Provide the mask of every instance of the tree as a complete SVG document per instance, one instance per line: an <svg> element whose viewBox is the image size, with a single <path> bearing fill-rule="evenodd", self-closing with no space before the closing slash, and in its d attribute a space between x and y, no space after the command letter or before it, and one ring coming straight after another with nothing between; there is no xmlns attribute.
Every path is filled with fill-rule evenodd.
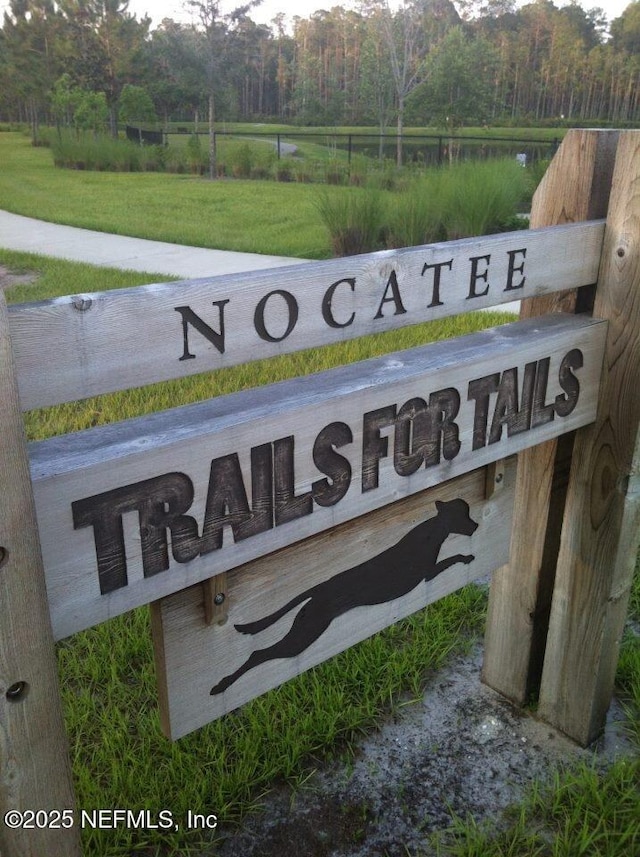
<svg viewBox="0 0 640 857"><path fill-rule="evenodd" d="M460 10L461 16L464 20L470 20L478 18L498 18L515 12L515 0L458 0L457 7Z"/></svg>
<svg viewBox="0 0 640 857"><path fill-rule="evenodd" d="M113 136L117 136L117 109L120 96L124 84L138 78L137 67L151 22L147 16L141 22L128 12L128 0L94 0L98 17L96 31L103 50L105 60L104 73L104 89L109 107L111 132Z"/></svg>
<svg viewBox="0 0 640 857"><path fill-rule="evenodd" d="M381 159L384 151L384 134L393 114L394 104L395 86L388 49L382 33L382 22L380 10L374 9L366 19L366 36L362 48L361 73L360 83L365 115L374 115L380 133L379 144L379 156Z"/></svg>
<svg viewBox="0 0 640 857"><path fill-rule="evenodd" d="M451 133L469 120L484 120L490 108L492 96L492 84L497 68L498 58L490 43L480 35L473 37L467 34L461 25L451 29L430 54L427 61L427 79L415 92L413 105L419 105L429 119L434 119Z"/></svg>
<svg viewBox="0 0 640 857"><path fill-rule="evenodd" d="M206 52L203 45L204 36L193 27L184 25L166 18L152 34L146 49L147 70L146 86L154 101L157 111L163 115L167 122L171 111L178 111L182 114L188 111L194 116L197 125L200 112L206 101L207 96L203 58Z"/></svg>
<svg viewBox="0 0 640 857"><path fill-rule="evenodd" d="M25 105L31 126L33 143L37 143L40 113L45 109L51 89L60 72L55 50L57 30L60 24L60 17L52 0L12 0L4 17L3 40L6 68L14 94Z"/></svg>
<svg viewBox="0 0 640 857"><path fill-rule="evenodd" d="M118 103L123 86L127 83L137 83L144 78L144 49L151 21L147 16L140 21L128 11L128 0L60 0L60 6L67 23L67 65L66 69L82 88L95 91L100 90L104 92L109 110L111 134L117 136Z"/></svg>
<svg viewBox="0 0 640 857"><path fill-rule="evenodd" d="M70 126L74 121L75 113L80 103L82 96L81 90L74 84L71 77L68 73L65 73L55 82L52 93L51 102L52 111L56 120L59 136L61 126Z"/></svg>
<svg viewBox="0 0 640 857"><path fill-rule="evenodd" d="M142 87L131 84L125 84L120 95L119 106L119 117L120 121L129 124L136 123L153 122L157 119L153 102L148 92ZM142 142L142 136L139 141Z"/></svg>
<svg viewBox="0 0 640 857"><path fill-rule="evenodd" d="M397 165L402 166L402 142L406 101L410 94L425 80L427 73L426 57L430 48L440 37L438 30L441 21L459 20L452 3L447 0L404 0L398 10L393 14L386 0L373 0L369 8L370 14L375 9L380 14L381 31L388 53L395 90L397 123Z"/></svg>
<svg viewBox="0 0 640 857"><path fill-rule="evenodd" d="M627 6L622 15L612 21L610 29L613 49L622 50L630 54L640 54L640 0L636 0Z"/></svg>
<svg viewBox="0 0 640 857"><path fill-rule="evenodd" d="M396 158L398 167L402 166L402 140L406 99L423 80L426 70L424 61L428 48L423 25L424 6L410 0L405 0L396 13L393 15L386 1L380 6L382 31L389 57L395 90L397 115L397 143Z"/></svg>
<svg viewBox="0 0 640 857"><path fill-rule="evenodd" d="M402 160L402 135L412 113L421 122L434 115L454 121L483 113L487 119L535 122L551 119L637 122L640 117L640 0L634 0L611 25L609 42L602 9L584 10L577 0L530 0L454 0L403 0L361 0L357 11L336 5L305 18L295 17L293 34L286 33L281 15L268 27L252 22L249 11L254 1L227 14L220 4L243 0L183 0L198 13L199 25L181 25L167 19L151 34L148 19L138 20L129 13L126 0L9 0L0 28L0 111L3 117L31 124L36 141L39 122L50 118L64 124L74 112L72 92L103 92L109 108L112 133L116 133L121 95L126 84L145 88L153 100L157 113L167 121L172 113L191 113L197 121L208 105L211 115L210 132L219 118L278 116L315 124L377 124L383 132L395 117L398 127L398 162ZM464 37L458 51L446 47L448 70L439 71L439 43L462 23ZM429 93L429 75L444 75L448 109L444 114ZM215 173L215 135L210 133L211 169ZM499 57L490 81L488 59ZM483 54L478 37L492 46ZM486 89L490 82L491 106L486 106ZM475 96L467 94L474 78ZM64 74L67 82L55 87Z"/></svg>
<svg viewBox="0 0 640 857"><path fill-rule="evenodd" d="M110 113L106 97L104 92L95 92L83 91L76 109L74 119L77 128L87 130L93 130L94 136L98 136L98 133L105 130L108 122Z"/></svg>
<svg viewBox="0 0 640 857"><path fill-rule="evenodd" d="M205 61L209 115L209 178L214 180L217 176L215 122L216 124L216 101L225 76L225 62L227 53L229 36L238 22L245 17L249 9L259 4L262 0L251 0L246 5L238 7L228 13L223 13L220 0L187 0L187 5L198 14L206 39L206 52Z"/></svg>

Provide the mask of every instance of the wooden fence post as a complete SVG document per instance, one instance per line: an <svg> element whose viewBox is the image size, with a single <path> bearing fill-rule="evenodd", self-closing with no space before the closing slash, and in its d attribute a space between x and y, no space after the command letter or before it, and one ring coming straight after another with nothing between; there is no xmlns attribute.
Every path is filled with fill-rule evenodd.
<svg viewBox="0 0 640 857"><path fill-rule="evenodd" d="M594 740L603 728L611 697L640 535L640 397L637 392L640 375L640 163L640 131L621 132L618 145L594 313L609 322L603 374L596 423L577 432L567 497L540 694L539 715L584 746Z"/></svg>
<svg viewBox="0 0 640 857"><path fill-rule="evenodd" d="M56 662L33 499L22 415L19 404L4 295L0 292L0 852L3 857L76 857L81 853L78 828L69 825L74 805L73 787L59 692ZM44 814L25 818L32 823L28 829L13 826L24 813L45 810ZM64 810L68 810L65 816L51 813Z"/></svg>
<svg viewBox="0 0 640 857"><path fill-rule="evenodd" d="M563 465L558 466L558 442L553 439L519 454L511 557L509 565L493 573L486 630L483 681L517 704L523 704L534 690L539 679L546 640L550 598L553 587L561 517L566 479L562 477ZM618 131L571 130L565 137L533 199L530 227L535 228L606 217ZM522 301L521 317L528 318L555 312L574 312L577 294L573 291ZM563 440L560 448L565 455L570 442ZM554 513L549 517L550 503Z"/></svg>

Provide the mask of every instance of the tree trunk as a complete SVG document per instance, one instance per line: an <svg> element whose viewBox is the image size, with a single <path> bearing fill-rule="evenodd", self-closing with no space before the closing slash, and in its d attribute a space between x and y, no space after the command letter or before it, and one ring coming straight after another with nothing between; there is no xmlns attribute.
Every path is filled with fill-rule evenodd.
<svg viewBox="0 0 640 857"><path fill-rule="evenodd" d="M39 126L38 109L34 98L30 103L30 118L32 141L32 146L37 146L39 142Z"/></svg>
<svg viewBox="0 0 640 857"><path fill-rule="evenodd" d="M398 103L397 128L396 152L397 167L402 167L403 157L402 147L403 127L404 97L401 96Z"/></svg>
<svg viewBox="0 0 640 857"><path fill-rule="evenodd" d="M212 90L209 94L209 178L212 180L216 179L217 175L216 152L215 119L215 98Z"/></svg>
<svg viewBox="0 0 640 857"><path fill-rule="evenodd" d="M111 135L114 139L118 139L118 126L117 107L115 103L110 106L109 115L110 129Z"/></svg>

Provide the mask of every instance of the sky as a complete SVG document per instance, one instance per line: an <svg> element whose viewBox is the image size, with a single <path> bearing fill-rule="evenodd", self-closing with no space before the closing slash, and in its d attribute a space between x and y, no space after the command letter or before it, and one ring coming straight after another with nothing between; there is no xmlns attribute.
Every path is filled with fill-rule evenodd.
<svg viewBox="0 0 640 857"><path fill-rule="evenodd" d="M252 19L259 23L269 23L281 11L290 20L295 16L307 17L318 9L339 5L348 6L350 0L278 0L265 0L250 12ZM129 11L142 18L147 13L153 22L152 26L156 26L166 17L183 22L190 22L190 13L185 10L184 0L129 0ZM580 0L580 4L586 9L602 7L610 20L620 15L631 0ZM10 6L8 0L0 0L0 13ZM227 4L223 4L224 8L232 8L242 0L230 0ZM562 0L555 0L557 6L568 5ZM517 5L522 5L525 0L521 0Z"/></svg>
<svg viewBox="0 0 640 857"><path fill-rule="evenodd" d="M259 23L269 23L278 13L283 12L287 18L291 19L295 16L307 17L320 8L329 9L334 6L342 5L346 7L350 5L349 0L298 0L262 0L262 3L250 12L250 18ZM171 17L175 20L190 21L190 13L185 11L185 3L180 0L129 0L129 11L141 18L145 13L152 17L154 27L165 17ZM586 9L597 7L603 8L610 21L619 16L632 0L580 0L580 4ZM223 8L232 8L236 5L240 5L241 0L231 0ZM569 5L562 0L554 0L557 6ZM521 0L517 5L523 5L525 0Z"/></svg>

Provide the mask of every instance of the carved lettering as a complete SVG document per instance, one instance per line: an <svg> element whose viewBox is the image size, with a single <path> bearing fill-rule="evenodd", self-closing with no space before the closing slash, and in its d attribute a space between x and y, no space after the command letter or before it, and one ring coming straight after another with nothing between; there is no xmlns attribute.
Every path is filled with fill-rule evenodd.
<svg viewBox="0 0 640 857"><path fill-rule="evenodd" d="M444 305L440 298L441 270L446 267L451 272L453 264L453 259L451 259L446 262L430 264L424 264L421 274L423 277L428 270L434 269L433 289L431 302L428 304L428 308Z"/></svg>
<svg viewBox="0 0 640 857"><path fill-rule="evenodd" d="M179 313L182 318L183 340L183 352L180 361L195 359L196 355L191 353L189 349L189 325L191 325L215 347L223 355L225 351L225 335L224 308L230 301L226 299L214 302L212 306L217 306L219 314L218 318L219 330L215 330L206 323L188 306L175 307L175 311Z"/></svg>
<svg viewBox="0 0 640 857"><path fill-rule="evenodd" d="M393 303L395 310L394 315L405 314L406 310L402 302L397 276L395 270L392 270L387 283L385 290L374 319L384 318L383 307L386 303ZM388 298L389 291L391 294Z"/></svg>

